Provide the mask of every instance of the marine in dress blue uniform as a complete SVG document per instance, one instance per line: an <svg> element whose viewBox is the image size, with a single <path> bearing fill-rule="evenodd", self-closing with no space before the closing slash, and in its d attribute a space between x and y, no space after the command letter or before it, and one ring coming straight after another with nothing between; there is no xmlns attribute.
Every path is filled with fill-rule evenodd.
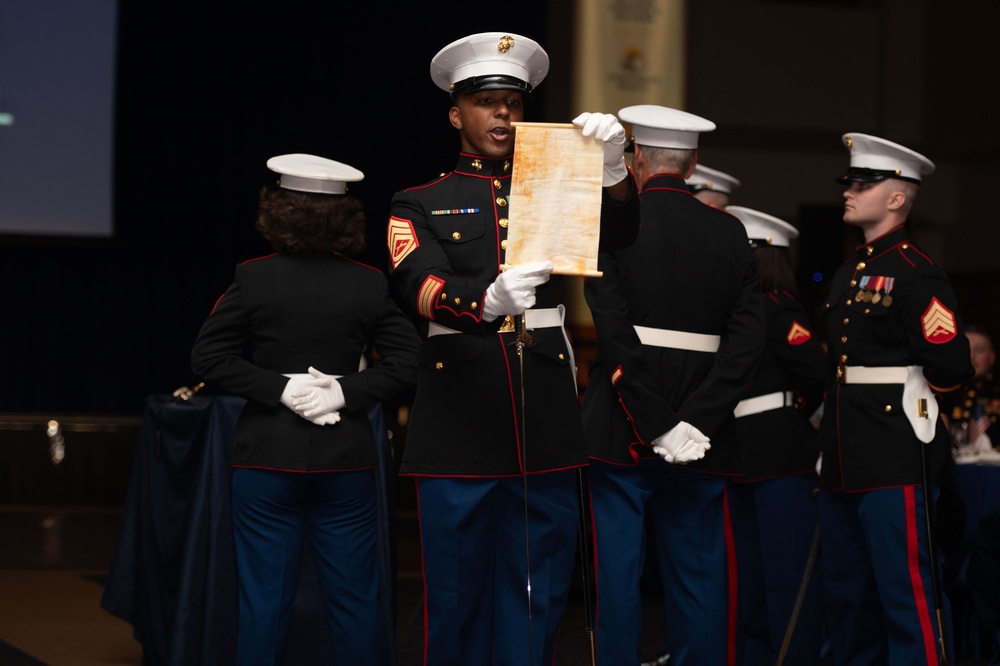
<svg viewBox="0 0 1000 666"><path fill-rule="evenodd" d="M925 475L929 492L936 495L936 481L949 455L949 435L938 413L937 395L956 390L972 377L968 341L963 331L957 300L945 273L909 239L905 223L923 178L935 169L928 158L889 140L851 132L842 138L850 153L850 169L838 180L846 185L844 222L863 230L864 241L834 275L824 309L830 367L820 438L822 456L820 506L823 593L834 663L939 664L941 646L939 624L935 599L925 505L934 506L935 498L925 497Z"/></svg>
<svg viewBox="0 0 1000 666"><path fill-rule="evenodd" d="M204 323L192 348L192 369L207 382L248 399L236 425L231 458L236 559L240 591L238 664L282 664L305 533L311 541L338 663L390 664L393 657L380 607L376 543L376 468L378 457L367 408L407 390L416 380L416 356L420 341L413 325L391 299L385 273L344 256L363 248L364 220L360 202L346 194L347 182L359 181L363 174L345 164L310 155L293 154L271 158L267 166L281 175L280 187L262 190L258 225L279 252L237 265L233 281ZM359 360L374 349L381 361L359 372Z"/></svg>
<svg viewBox="0 0 1000 666"><path fill-rule="evenodd" d="M511 122L522 120L524 99L547 74L549 59L538 43L519 35L498 32L472 35L445 46L431 62L431 77L438 86L452 95L451 121L463 142L455 169L427 183L395 194L387 229L391 279L403 307L427 336L420 350L418 379L399 473L416 477L425 585L425 664L551 664L574 567L578 519L576 469L587 463L572 351L563 329L558 277L548 280L552 262L499 272L505 258L511 183L514 137ZM619 247L634 239L638 224L638 201L623 159L624 129L609 114L585 114L578 120L585 133L605 142L605 185L600 230L602 247ZM518 356L513 323L522 311L529 335L537 341Z"/></svg>
<svg viewBox="0 0 1000 666"><path fill-rule="evenodd" d="M737 178L727 173L706 166L699 162L692 173L685 181L692 195L700 201L715 208L724 209L741 183ZM660 577L659 572L655 567L661 554L656 550L655 539L650 539L647 544L647 552L650 557L644 577L647 585L658 585ZM670 663L670 655L666 647L666 629L665 627L661 648L658 654L647 661L642 662L641 666L665 666Z"/></svg>
<svg viewBox="0 0 1000 666"><path fill-rule="evenodd" d="M711 121L674 109L647 104L619 110L621 122L632 123L635 146L634 168L641 187L641 230L633 246L599 257L603 277L587 279L584 292L593 314L599 345L584 398L584 419L591 462L590 473L597 569L597 652L599 664L639 664L642 621L639 580L644 566L646 507L662 560L669 652L676 663L719 666L733 655L729 623L731 605L725 523L726 479L739 471L733 410L744 394L764 348L764 322L757 267L744 228L734 216L696 200L684 182L695 166L698 134L715 129Z"/></svg>
<svg viewBox="0 0 1000 666"><path fill-rule="evenodd" d="M725 172L710 168L700 162L694 166L694 170L685 181L689 189L696 199L716 208L725 208L729 203L730 198L740 185L739 179ZM642 662L641 666L665 666L670 663L670 654L666 648L666 632L664 632L664 642L658 654L647 661ZM646 563L646 576L655 575L659 578L659 572L667 567L668 563L658 563ZM650 555L657 560L664 555L655 549L655 541L651 539L648 545Z"/></svg>
<svg viewBox="0 0 1000 666"><path fill-rule="evenodd" d="M805 307L796 297L796 278L789 247L800 231L782 219L746 207L729 206L725 209L742 221L753 246L761 279L767 338L765 351L747 394L735 408L741 460L739 477L730 485L733 532L737 557L739 624L737 635L738 664L776 664L807 567L809 580L784 657L786 663L805 666L819 663L821 642L819 575L813 575L815 556L809 564L818 522L817 431L809 419L821 405L825 386L826 354Z"/></svg>

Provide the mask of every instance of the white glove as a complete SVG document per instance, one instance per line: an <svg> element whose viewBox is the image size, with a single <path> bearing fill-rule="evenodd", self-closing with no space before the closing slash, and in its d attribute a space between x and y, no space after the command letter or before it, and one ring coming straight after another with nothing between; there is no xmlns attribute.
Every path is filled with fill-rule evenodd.
<svg viewBox="0 0 1000 666"><path fill-rule="evenodd" d="M491 322L501 315L518 315L534 306L536 300L535 293L536 287L547 282L554 267L552 261L543 261L516 266L501 273L487 289L483 305L483 320Z"/></svg>
<svg viewBox="0 0 1000 666"><path fill-rule="evenodd" d="M312 420L331 414L336 414L336 419L333 423L339 421L339 410L344 407L346 403L342 388L336 379L312 367L308 367L308 373L320 383L311 386L307 386L293 393L292 402L294 410L303 417Z"/></svg>
<svg viewBox="0 0 1000 666"><path fill-rule="evenodd" d="M573 120L573 124L582 128L583 137L593 136L595 140L604 141L604 166L602 182L602 187L610 187L624 180L628 172L624 161L625 132L624 128L613 114L593 113L584 112Z"/></svg>
<svg viewBox="0 0 1000 666"><path fill-rule="evenodd" d="M652 441L653 450L665 460L672 463L681 464L701 459L710 447L709 438L691 424L681 421L672 429Z"/></svg>
<svg viewBox="0 0 1000 666"><path fill-rule="evenodd" d="M310 418L297 411L295 405L296 399L311 390L328 386L329 378L325 379L313 377L312 379L296 378L290 378L284 387L280 400L283 405L303 418L317 425L325 425L337 423L340 419L339 413L333 412L314 418Z"/></svg>

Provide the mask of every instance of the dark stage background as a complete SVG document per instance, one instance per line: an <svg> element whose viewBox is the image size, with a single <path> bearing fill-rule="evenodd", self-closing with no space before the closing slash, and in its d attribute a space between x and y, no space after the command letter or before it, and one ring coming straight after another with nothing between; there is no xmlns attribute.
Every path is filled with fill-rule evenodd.
<svg viewBox="0 0 1000 666"><path fill-rule="evenodd" d="M448 96L430 81L429 62L442 45L475 31L511 31L542 42L551 57L550 71L528 109L529 120L564 123L572 119L573 50L600 46L574 43L575 0L502 2L370 3L296 0L252 6L244 4L120 1L115 139L114 238L106 240L0 236L0 414L140 416L147 396L198 382L189 369L189 349L203 321L231 280L235 264L270 251L253 228L257 191L276 177L264 166L269 156L306 151L346 162L365 171L366 179L351 188L367 206L370 246L363 259L381 268L386 264L384 233L392 193L428 180L453 167L459 140L447 120ZM988 185L1000 177L1000 127L989 116L997 95L972 65L997 61L1000 15L993 0L969 0L960 12L947 0L700 0L687 2L686 108L716 121L720 127L702 143L702 161L744 181L733 202L775 214L799 226L803 300L813 306L827 288L809 276L831 273L855 239L840 223L841 193L833 181L846 164L840 136L844 130L872 132L925 151L939 165L911 224L919 242L952 277L965 321L1000 330L996 250L1000 237Z"/></svg>
<svg viewBox="0 0 1000 666"><path fill-rule="evenodd" d="M447 121L448 96L431 83L428 63L440 47L468 33L497 30L521 33L545 44L554 61L560 52L546 43L544 3L509 1L501 6L458 2L373 4L332 2L270 2L256 8L242 3L227 13L208 3L121 2L119 28L115 149L115 236L111 241L0 237L2 307L0 412L36 412L141 414L146 396L197 382L189 368L189 350L202 322L231 279L235 263L270 251L253 228L257 190L275 176L264 167L269 156L292 152L315 153L352 164L367 174L351 191L365 202L369 224L369 248L364 259L378 266L385 266L384 228L393 191L431 179L453 166L459 139ZM544 83L528 113L533 120L547 120ZM552 75L568 77L569 61L553 62Z"/></svg>

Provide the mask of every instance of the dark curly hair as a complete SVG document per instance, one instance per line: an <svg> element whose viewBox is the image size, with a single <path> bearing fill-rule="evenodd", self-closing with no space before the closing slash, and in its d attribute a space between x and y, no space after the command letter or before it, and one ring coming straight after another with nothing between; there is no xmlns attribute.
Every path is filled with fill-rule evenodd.
<svg viewBox="0 0 1000 666"><path fill-rule="evenodd" d="M762 288L764 292L779 291L786 291L797 297L798 293L797 279L789 248L777 246L761 245L754 248Z"/></svg>
<svg viewBox="0 0 1000 666"><path fill-rule="evenodd" d="M340 253L346 256L355 256L361 253L365 246L365 219L363 205L358 199L350 195L335 195L301 192L266 185L260 191L256 227L277 252L306 252Z"/></svg>

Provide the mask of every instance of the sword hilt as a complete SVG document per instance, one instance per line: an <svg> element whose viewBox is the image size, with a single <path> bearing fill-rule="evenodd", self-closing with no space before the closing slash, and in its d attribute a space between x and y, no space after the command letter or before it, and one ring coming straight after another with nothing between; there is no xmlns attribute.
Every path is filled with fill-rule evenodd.
<svg viewBox="0 0 1000 666"><path fill-rule="evenodd" d="M519 355L522 348L537 345L538 339L530 335L526 323L526 313L523 312L519 315L507 316L499 332L512 332L516 335L509 344L517 346Z"/></svg>

